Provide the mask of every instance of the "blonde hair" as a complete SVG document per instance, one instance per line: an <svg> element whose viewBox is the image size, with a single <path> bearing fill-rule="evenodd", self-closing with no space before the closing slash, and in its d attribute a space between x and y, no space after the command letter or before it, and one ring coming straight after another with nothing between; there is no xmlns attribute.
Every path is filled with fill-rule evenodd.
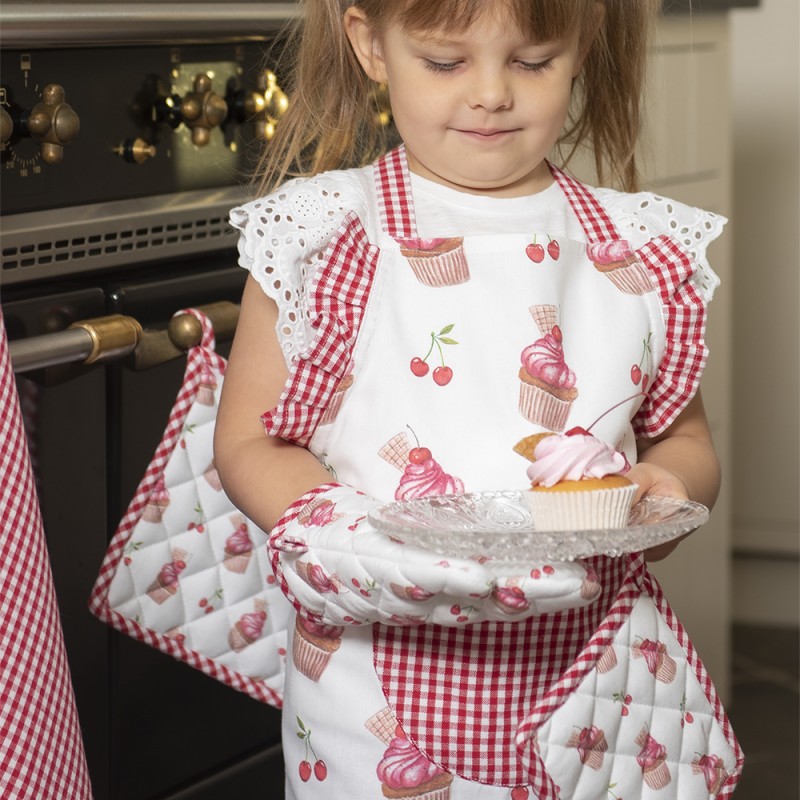
<svg viewBox="0 0 800 800"><path fill-rule="evenodd" d="M409 31L447 29L464 31L487 10L487 0L362 0L356 4L345 0L305 0L305 13L287 41L283 63L277 66L282 80L288 79L289 106L271 141L266 145L257 166L256 179L262 192L271 191L287 178L368 164L398 142L395 130L381 123L375 84L363 73L344 31L343 14L347 7L358 4L378 33L395 19ZM613 181L630 191L638 186L635 152L641 121L640 107L650 28L661 5L660 0L503 0L510 18L524 34L542 42L565 38L576 30L588 49L580 76L574 86L572 107L557 149L563 167L579 149L585 145L592 146L598 179ZM604 8L598 24L597 2Z"/></svg>

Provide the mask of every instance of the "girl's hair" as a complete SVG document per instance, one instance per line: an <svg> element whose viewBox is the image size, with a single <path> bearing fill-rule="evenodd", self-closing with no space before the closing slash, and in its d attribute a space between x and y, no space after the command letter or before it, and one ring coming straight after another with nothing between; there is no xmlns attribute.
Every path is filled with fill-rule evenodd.
<svg viewBox="0 0 800 800"><path fill-rule="evenodd" d="M313 175L326 170L363 166L388 150L397 141L394 129L381 122L378 88L363 72L344 32L343 15L346 8L358 4L378 33L395 19L410 32L436 29L465 30L487 10L487 0L359 0L305 0L305 13L289 36L278 71L280 79L288 84L289 106L259 160L256 179L261 191L271 191L289 177ZM550 41L567 37L576 30L588 49L580 76L576 81L568 122L557 144L563 167L581 146L592 146L599 181L608 179L631 191L637 187L637 173L634 153L640 127L640 107L650 30L661 4L660 0L498 0L505 4L509 20L533 40ZM597 17L598 2L605 13Z"/></svg>

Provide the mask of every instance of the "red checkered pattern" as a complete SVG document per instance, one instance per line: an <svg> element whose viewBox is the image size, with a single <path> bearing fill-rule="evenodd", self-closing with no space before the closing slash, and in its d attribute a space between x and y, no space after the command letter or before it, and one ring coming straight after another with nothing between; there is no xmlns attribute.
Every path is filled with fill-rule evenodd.
<svg viewBox="0 0 800 800"><path fill-rule="evenodd" d="M185 309L178 314L189 313L198 318L204 327L200 345L189 350L182 386L170 416L162 439L110 544L89 600L89 607L92 613L104 622L125 634L188 664L215 679L264 703L280 708L283 698L263 682L241 674L199 653L189 649L176 639L149 629L111 608L108 602L108 592L115 574L124 556L124 551L132 533L144 511L147 501L179 442L186 418L197 396L205 368L210 366L224 373L226 364L224 359L213 351L214 342L213 329L207 317L194 309Z"/></svg>
<svg viewBox="0 0 800 800"><path fill-rule="evenodd" d="M645 577L644 586L653 599L654 603L665 621L686 653L688 662L714 709L715 717L736 757L736 770L731 773L717 796L723 800L727 800L732 797L741 774L744 762L744 755L732 728L730 721L723 708L710 677L698 655L684 627L669 604L657 579L648 572Z"/></svg>
<svg viewBox="0 0 800 800"><path fill-rule="evenodd" d="M417 236L413 203L408 201L408 168L405 148L401 146L380 159L375 166L376 189L379 207L385 230L392 238L405 239Z"/></svg>
<svg viewBox="0 0 800 800"><path fill-rule="evenodd" d="M694 268L689 258L673 238L666 236L658 236L636 252L656 279L664 313L666 330L666 348L657 376L633 421L634 431L637 437L658 435L669 427L697 391L708 354L704 341L706 318L705 305L688 278L693 274Z"/></svg>
<svg viewBox="0 0 800 800"><path fill-rule="evenodd" d="M368 242L365 231L354 213L346 216L339 231L326 252L325 263L312 285L309 300L315 337L310 349L297 361L277 407L261 416L267 433L307 446L339 382L347 371L370 291L379 253L378 249Z"/></svg>
<svg viewBox="0 0 800 800"><path fill-rule="evenodd" d="M661 234L635 252L656 282L662 305L666 331L666 351L648 394L633 421L634 434L638 437L655 437L668 428L696 393L707 358L707 350L704 341L706 311L704 302L689 280L695 269L689 257L674 238ZM620 239L610 218L589 189L551 165L551 171L564 192L581 224L588 242Z"/></svg>
<svg viewBox="0 0 800 800"><path fill-rule="evenodd" d="M0 311L0 796L5 800L89 800L92 796L41 517L13 376L5 330Z"/></svg>
<svg viewBox="0 0 800 800"><path fill-rule="evenodd" d="M604 593L592 606L533 617L517 623L488 622L456 628L435 626L393 627L376 624L373 629L374 663L386 697L410 739L434 762L461 777L485 783L512 786L529 783L528 773L518 757L516 744L517 728L537 702L567 670L603 621L623 580L626 564L624 559L597 558L589 561L599 574Z"/></svg>

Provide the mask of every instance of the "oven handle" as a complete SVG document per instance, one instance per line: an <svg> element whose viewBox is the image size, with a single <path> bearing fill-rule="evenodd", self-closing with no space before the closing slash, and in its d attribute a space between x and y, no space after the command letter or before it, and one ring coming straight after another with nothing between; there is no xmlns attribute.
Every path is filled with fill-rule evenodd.
<svg viewBox="0 0 800 800"><path fill-rule="evenodd" d="M14 372L18 374L55 365L80 363L84 365L102 364L126 358L126 366L137 371L154 367L179 357L202 340L202 329L199 320L190 314L181 314L173 316L164 330L147 330L133 317L117 314L73 323L65 331L9 342L10 356ZM196 307L211 320L217 342L228 341L233 337L239 317L239 306L228 300Z"/></svg>

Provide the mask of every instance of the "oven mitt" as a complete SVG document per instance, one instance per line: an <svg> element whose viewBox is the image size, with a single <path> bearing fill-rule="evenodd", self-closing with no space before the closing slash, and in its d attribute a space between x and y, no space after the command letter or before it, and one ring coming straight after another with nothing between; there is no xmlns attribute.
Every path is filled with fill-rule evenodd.
<svg viewBox="0 0 800 800"><path fill-rule="evenodd" d="M269 536L269 550L273 571L286 595L301 615L332 625L364 625L378 622L389 625L428 625L459 626L488 620L513 621L559 610L589 605L601 594L600 580L591 566L580 561L520 564L480 559L447 557L406 544L375 529L368 519L369 512L379 507L381 502L345 485L327 484L308 493L291 505Z"/></svg>
<svg viewBox="0 0 800 800"><path fill-rule="evenodd" d="M161 442L109 546L88 604L93 614L116 629L185 662L224 683L274 707L281 707L288 616L291 610L273 576L267 557L267 535L237 510L222 489L213 461L214 428L226 361L214 352L214 334L208 318L194 309L186 309L204 326L201 343L189 351L184 379Z"/></svg>

